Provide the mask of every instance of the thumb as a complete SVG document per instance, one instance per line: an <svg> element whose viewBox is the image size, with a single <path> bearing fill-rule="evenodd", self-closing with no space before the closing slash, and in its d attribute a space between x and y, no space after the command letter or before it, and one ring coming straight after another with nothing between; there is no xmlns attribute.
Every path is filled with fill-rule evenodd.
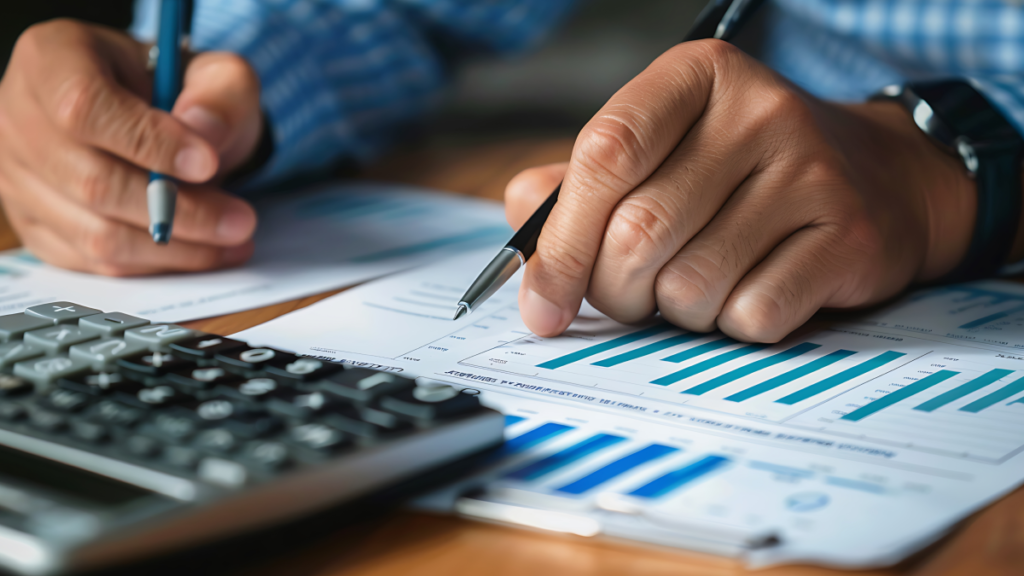
<svg viewBox="0 0 1024 576"><path fill-rule="evenodd" d="M211 144L218 151L220 158L220 174L225 174L241 164L254 152L263 128L263 119L259 102L259 80L255 72L246 60L235 54L224 52L207 52L196 55L186 67L182 91L176 103L172 114Z"/></svg>
<svg viewBox="0 0 1024 576"><path fill-rule="evenodd" d="M524 170L511 179L505 189L505 203L506 217L510 225L515 229L521 227L532 214L548 197L563 178L568 168L568 162L563 162L534 167Z"/></svg>

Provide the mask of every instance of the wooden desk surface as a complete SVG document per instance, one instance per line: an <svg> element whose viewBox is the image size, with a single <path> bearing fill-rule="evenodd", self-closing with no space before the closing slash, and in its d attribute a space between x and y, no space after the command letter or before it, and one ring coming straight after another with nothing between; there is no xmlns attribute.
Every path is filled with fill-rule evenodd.
<svg viewBox="0 0 1024 576"><path fill-rule="evenodd" d="M348 528L304 548L291 550L260 565L235 572L239 576L367 576L402 575L490 576L535 575L539 576L686 575L726 576L749 573L736 562L716 557L517 530L451 518L409 513L398 513ZM1024 490L1019 490L965 522L953 535L897 568L864 572L845 572L806 566L787 567L757 572L765 576L834 576L845 575L900 576L1024 575ZM380 180L399 181L500 200L506 182L522 168L567 159L571 150L571 140L551 141L522 141L469 149L445 148L400 153L367 170L364 176ZM226 335L247 328L328 297L336 291L255 310L187 323L190 327ZM0 250L16 246L18 241L0 214Z"/></svg>

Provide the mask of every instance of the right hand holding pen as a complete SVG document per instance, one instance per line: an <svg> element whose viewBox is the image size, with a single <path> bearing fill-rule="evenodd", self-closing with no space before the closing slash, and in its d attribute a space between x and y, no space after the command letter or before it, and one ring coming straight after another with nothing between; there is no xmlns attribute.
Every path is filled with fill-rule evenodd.
<svg viewBox="0 0 1024 576"><path fill-rule="evenodd" d="M116 276L213 269L241 264L251 256L256 217L251 205L209 183L243 163L254 151L263 128L257 76L243 59L228 53L204 53L193 57L186 68L183 88L172 115L150 107L152 78L146 69L148 47L113 29L60 20L33 26L20 37L0 85L0 195L8 218L27 249L42 259L63 268ZM147 230L146 186L150 169L182 180L171 244L154 245Z"/></svg>

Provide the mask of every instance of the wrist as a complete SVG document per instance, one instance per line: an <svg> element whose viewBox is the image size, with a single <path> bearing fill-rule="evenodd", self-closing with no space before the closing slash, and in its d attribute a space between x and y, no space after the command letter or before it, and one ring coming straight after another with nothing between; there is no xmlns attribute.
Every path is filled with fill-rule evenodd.
<svg viewBox="0 0 1024 576"><path fill-rule="evenodd" d="M977 187L960 158L946 152L933 142L914 122L909 111L897 102L872 101L852 107L883 129L885 155L892 170L890 174L917 202L924 225L924 247L919 266L913 278L913 282L929 282L941 278L953 270L966 256L974 231L977 209Z"/></svg>

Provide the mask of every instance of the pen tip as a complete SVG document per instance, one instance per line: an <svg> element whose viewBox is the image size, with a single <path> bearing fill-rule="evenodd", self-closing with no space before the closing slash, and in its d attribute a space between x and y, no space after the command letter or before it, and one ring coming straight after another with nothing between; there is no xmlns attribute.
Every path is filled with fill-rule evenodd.
<svg viewBox="0 0 1024 576"><path fill-rule="evenodd" d="M468 312L468 307L463 304L459 304L458 308L452 320L457 320Z"/></svg>
<svg viewBox="0 0 1024 576"><path fill-rule="evenodd" d="M166 244L169 242L171 231L170 225L166 223L156 223L151 226L150 231L154 242L158 244Z"/></svg>

